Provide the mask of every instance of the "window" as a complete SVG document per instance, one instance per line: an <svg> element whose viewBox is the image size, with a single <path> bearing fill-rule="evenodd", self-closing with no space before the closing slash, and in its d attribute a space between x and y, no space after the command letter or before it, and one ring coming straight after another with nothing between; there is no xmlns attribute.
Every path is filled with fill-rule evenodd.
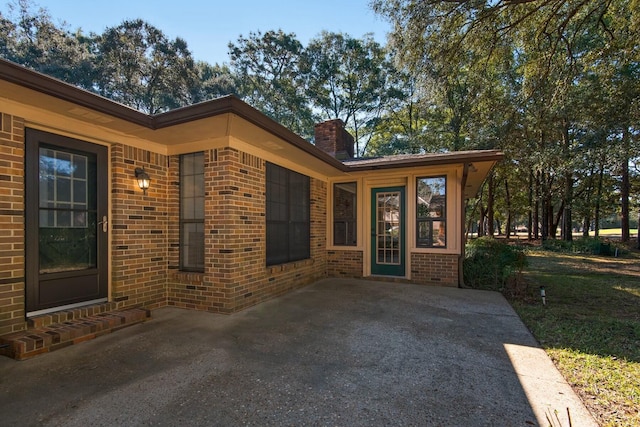
<svg viewBox="0 0 640 427"><path fill-rule="evenodd" d="M310 178L300 174L267 162L266 169L266 265L275 265L310 258Z"/></svg>
<svg viewBox="0 0 640 427"><path fill-rule="evenodd" d="M446 177L440 177L417 178L417 247L432 248L442 248L446 247Z"/></svg>
<svg viewBox="0 0 640 427"><path fill-rule="evenodd" d="M186 271L204 272L204 154L200 152L180 156L180 269Z"/></svg>
<svg viewBox="0 0 640 427"><path fill-rule="evenodd" d="M333 244L336 246L356 246L357 242L356 220L357 182L351 182L349 183L335 183L333 189Z"/></svg>

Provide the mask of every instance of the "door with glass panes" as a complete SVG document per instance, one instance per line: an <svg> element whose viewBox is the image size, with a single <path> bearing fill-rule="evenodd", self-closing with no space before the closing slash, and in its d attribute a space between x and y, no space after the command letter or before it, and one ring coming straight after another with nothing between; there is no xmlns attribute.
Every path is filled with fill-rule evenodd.
<svg viewBox="0 0 640 427"><path fill-rule="evenodd" d="M26 312L31 315L106 300L108 289L108 204L107 147L33 129L26 129L26 172L25 176L26 230Z"/></svg>
<svg viewBox="0 0 640 427"><path fill-rule="evenodd" d="M399 276L405 276L405 249L406 245L405 238L405 187L389 187L372 189L371 198L372 202L371 217L372 230L371 235L371 274L376 275Z"/></svg>

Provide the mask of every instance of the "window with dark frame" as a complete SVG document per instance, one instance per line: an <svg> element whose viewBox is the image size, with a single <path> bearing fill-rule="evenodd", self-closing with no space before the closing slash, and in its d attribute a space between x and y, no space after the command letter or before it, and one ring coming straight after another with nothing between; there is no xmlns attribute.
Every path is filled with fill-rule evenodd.
<svg viewBox="0 0 640 427"><path fill-rule="evenodd" d="M185 154L180 156L180 270L198 272L204 272L204 152Z"/></svg>
<svg viewBox="0 0 640 427"><path fill-rule="evenodd" d="M356 219L357 213L357 182L350 182L346 183L335 183L333 187L333 246L357 246L357 223Z"/></svg>
<svg viewBox="0 0 640 427"><path fill-rule="evenodd" d="M417 237L416 246L422 248L446 248L446 176L439 176L437 177L425 177L417 178L416 189L417 187L416 222Z"/></svg>
<svg viewBox="0 0 640 427"><path fill-rule="evenodd" d="M271 163L266 163L266 262L267 266L280 264L310 258L310 178L306 176Z"/></svg>

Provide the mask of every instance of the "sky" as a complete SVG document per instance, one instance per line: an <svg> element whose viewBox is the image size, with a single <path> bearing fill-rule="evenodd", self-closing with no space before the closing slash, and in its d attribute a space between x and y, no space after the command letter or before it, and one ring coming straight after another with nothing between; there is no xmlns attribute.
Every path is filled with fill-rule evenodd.
<svg viewBox="0 0 640 427"><path fill-rule="evenodd" d="M378 43L385 44L390 25L381 17L374 14L368 4L370 0L209 0L108 0L98 1L76 0L32 0L35 5L46 8L56 23L66 22L70 30L81 28L85 33L94 32L100 34L108 27L115 27L125 20L141 18L161 30L169 38L181 37L186 41L194 59L212 63L229 63L228 43L236 41L239 35L248 36L250 32L276 30L281 29L286 33L295 33L297 38L304 46L322 31L342 32L358 39L367 33L373 33ZM0 0L0 11L6 14L8 0Z"/></svg>

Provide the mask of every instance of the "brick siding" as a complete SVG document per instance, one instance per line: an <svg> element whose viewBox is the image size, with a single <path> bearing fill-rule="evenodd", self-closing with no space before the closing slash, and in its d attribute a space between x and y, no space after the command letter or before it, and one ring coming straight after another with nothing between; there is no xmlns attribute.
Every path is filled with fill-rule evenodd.
<svg viewBox="0 0 640 427"><path fill-rule="evenodd" d="M113 144L110 148L111 192L111 277L110 292L111 302L94 310L115 310L139 307L151 309L167 305L214 312L231 313L299 288L324 277L363 277L363 252L356 250L326 250L327 182L310 178L311 222L310 259L274 266L266 266L265 215L265 160L230 147L204 151L205 173L205 267L203 273L179 272L179 156L167 156L121 144ZM0 335L24 330L27 326L24 309L25 288L24 177L24 120L1 113L0 118L0 252ZM456 286L458 281L457 255L412 253L412 275L413 282ZM151 185L146 195L138 188L134 175L135 167L143 167L150 175Z"/></svg>
<svg viewBox="0 0 640 427"><path fill-rule="evenodd" d="M167 156L120 144L111 145L112 200L111 229L112 242L111 253L112 281L111 295L118 308L129 307L137 307L154 308L166 305L167 260L168 256L167 245ZM150 176L151 184L145 196L137 185L134 174L135 167L143 167Z"/></svg>
<svg viewBox="0 0 640 427"><path fill-rule="evenodd" d="M363 276L363 252L355 250L329 250L327 256L327 275L330 277L337 277L360 278Z"/></svg>
<svg viewBox="0 0 640 427"><path fill-rule="evenodd" d="M424 253L411 253L411 277L412 281L418 283L457 287L458 285L458 255L452 254Z"/></svg>
<svg viewBox="0 0 640 427"><path fill-rule="evenodd" d="M0 265L0 335L24 329L26 324L24 308L25 288L24 268L25 262L24 185L25 127L23 118L0 113Z"/></svg>
<svg viewBox="0 0 640 427"><path fill-rule="evenodd" d="M178 272L179 234L179 194L177 181L179 164L179 156L171 157L169 171L171 190L169 197L170 246L169 267L171 271L168 288L168 303L173 306L224 313L238 311L307 284L324 276L325 268L326 184L311 178L311 259L277 266L266 267L265 214L265 161L255 156L230 148L205 150L205 273Z"/></svg>

